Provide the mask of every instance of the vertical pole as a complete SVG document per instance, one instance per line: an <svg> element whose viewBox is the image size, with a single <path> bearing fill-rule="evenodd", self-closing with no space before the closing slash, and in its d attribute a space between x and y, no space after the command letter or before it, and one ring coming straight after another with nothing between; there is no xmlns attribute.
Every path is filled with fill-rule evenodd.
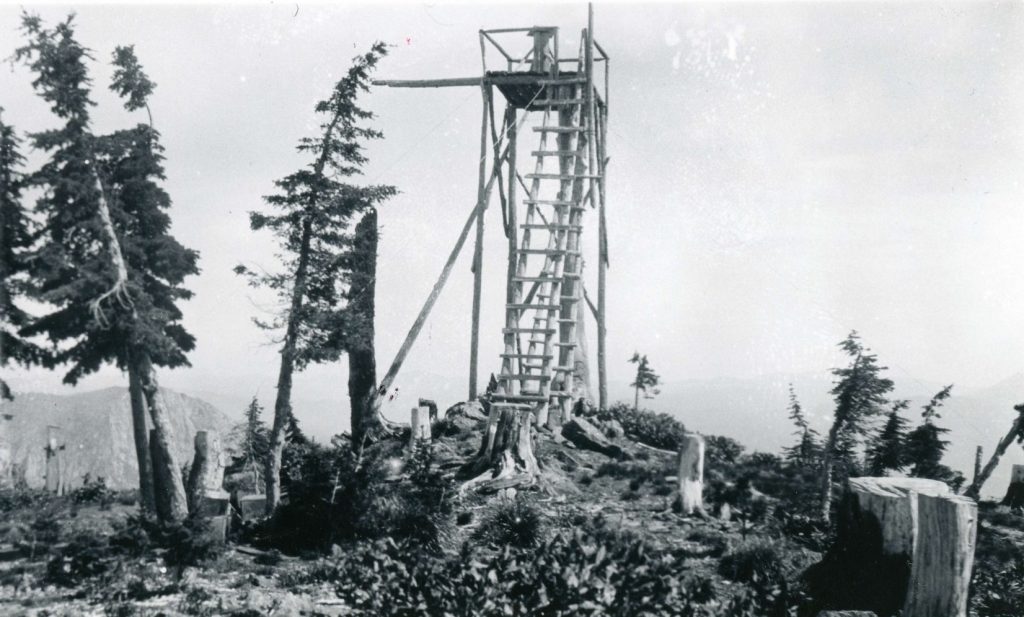
<svg viewBox="0 0 1024 617"><path fill-rule="evenodd" d="M506 106L504 124L507 137L508 190L507 221L508 254L507 275L506 304L515 304L521 302L514 278L517 273L518 260L517 255L518 247L517 194L517 164L516 160L517 134L516 109L510 104ZM521 358L516 361L506 356L503 360L503 370L507 373L523 373ZM516 334L511 332L505 335L505 355L517 353ZM518 321L513 317L518 313L511 309L507 309L506 320L506 329L510 330L516 327ZM508 394L518 394L520 389L520 381L510 381L504 385Z"/></svg>
<svg viewBox="0 0 1024 617"><path fill-rule="evenodd" d="M482 211L476 221L476 234L473 267L474 280L469 378L469 400L476 399L478 391L477 379L478 375L479 322L481 303L482 277L482 260L484 236L484 219ZM479 169L478 196L478 203L482 203L485 193L487 154L487 121L489 116L490 94L488 85L482 85L483 108L481 130L481 143Z"/></svg>
<svg viewBox="0 0 1024 617"><path fill-rule="evenodd" d="M982 463L983 449L981 445L976 446L976 452L974 466L974 472L972 482L976 482L981 473L982 467Z"/></svg>
<svg viewBox="0 0 1024 617"><path fill-rule="evenodd" d="M606 249L604 183L602 178L598 181L590 179L591 199L597 197L599 212L599 237L597 329L598 349L599 409L607 409L606 335L605 320L605 295L607 262ZM600 168L603 177L604 157L599 162L596 150L598 139L598 112L594 94L593 71L594 62L593 25L593 4L588 3L588 23L586 45L586 82L589 119L588 128L591 132L589 152L589 167L591 175ZM605 127L601 122L601 138Z"/></svg>

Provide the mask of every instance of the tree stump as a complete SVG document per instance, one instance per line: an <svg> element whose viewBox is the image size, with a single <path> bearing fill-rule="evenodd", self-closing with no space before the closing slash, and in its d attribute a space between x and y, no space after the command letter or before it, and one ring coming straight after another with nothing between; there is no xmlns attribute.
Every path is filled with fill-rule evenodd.
<svg viewBox="0 0 1024 617"><path fill-rule="evenodd" d="M689 515L703 512L703 477L705 442L701 435L689 434L684 437L678 453L678 478L679 502L682 514Z"/></svg>
<svg viewBox="0 0 1024 617"><path fill-rule="evenodd" d="M953 495L933 496L921 493L917 495L917 512L918 528L917 541L912 564L908 594L902 614L906 617L928 617L933 616L966 617L968 596L976 541L977 519L977 504L971 499Z"/></svg>
<svg viewBox="0 0 1024 617"><path fill-rule="evenodd" d="M410 425L411 430L410 434L409 449L412 450L419 441L431 441L431 421L428 407L423 406L411 408Z"/></svg>
<svg viewBox="0 0 1024 617"><path fill-rule="evenodd" d="M1024 508L1024 465L1018 465L1016 464L1012 466L1011 479L1006 493L1001 503L1008 506L1012 509L1020 509Z"/></svg>
<svg viewBox="0 0 1024 617"><path fill-rule="evenodd" d="M227 499L227 493L223 489L224 467L221 460L221 445L217 434L205 431L198 431L194 439L195 452L188 479L186 493L189 513L194 516L204 516L204 502L208 499L223 501Z"/></svg>
<svg viewBox="0 0 1024 617"><path fill-rule="evenodd" d="M954 495L947 485L939 481L915 478L854 478L849 481L840 512L837 543L809 579L815 596L820 598L826 608L869 610L886 617L901 611L902 617L965 617L967 587L969 583L975 537L976 505L972 500Z"/></svg>
<svg viewBox="0 0 1024 617"><path fill-rule="evenodd" d="M539 466L533 451L533 413L532 409L511 405L496 404L492 404L480 451L471 465L474 470L484 472L465 484L463 488L476 487L484 491L494 491L513 488L517 486L534 484L539 473Z"/></svg>
<svg viewBox="0 0 1024 617"><path fill-rule="evenodd" d="M60 494L61 490L61 475L62 469L61 452L62 448L58 444L57 431L57 427L51 426L47 426L47 444L45 449L46 457L45 487L46 491L51 493Z"/></svg>

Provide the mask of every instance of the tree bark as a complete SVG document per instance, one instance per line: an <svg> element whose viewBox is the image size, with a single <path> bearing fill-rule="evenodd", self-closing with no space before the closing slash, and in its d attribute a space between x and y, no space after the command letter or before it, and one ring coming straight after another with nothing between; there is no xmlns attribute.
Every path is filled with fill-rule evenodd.
<svg viewBox="0 0 1024 617"><path fill-rule="evenodd" d="M493 404L481 447L473 465L476 470L485 470L481 475L467 483L465 487L474 486L486 491L509 489L522 485L530 485L534 483L539 474L539 466L533 451L533 422L531 410Z"/></svg>
<svg viewBox="0 0 1024 617"><path fill-rule="evenodd" d="M202 514L204 501L208 495L215 495L223 491L224 468L220 461L221 451L220 441L216 433L204 431L198 431L194 439L194 457L190 470L187 488L187 495L189 512L193 516L198 516Z"/></svg>
<svg viewBox="0 0 1024 617"><path fill-rule="evenodd" d="M351 264L351 283L348 309L355 318L357 324L358 340L350 340L347 348L349 369L348 386L351 409L351 432L354 443L361 443L365 435L380 429L382 425L379 407L372 403L376 380L376 363L374 342L375 334L375 287L378 240L377 211L371 207L355 227Z"/></svg>
<svg viewBox="0 0 1024 617"><path fill-rule="evenodd" d="M141 389L151 416L153 427L150 437L151 441L151 456L154 450L159 452L159 459L153 457L155 499L158 515L163 521L179 521L188 517L187 501L179 465L172 450L173 431L167 410L159 394L159 386L151 360L147 352L135 348L131 355L131 360L139 379Z"/></svg>
<svg viewBox="0 0 1024 617"><path fill-rule="evenodd" d="M823 451L821 487L820 490L820 512L821 520L827 523L831 517L832 491L832 481L834 462L834 451L840 427L840 426L834 423L829 432Z"/></svg>
<svg viewBox="0 0 1024 617"><path fill-rule="evenodd" d="M918 539L913 559L908 594L902 613L904 617L932 617L937 616L966 617L968 597L977 531L977 504L971 499L952 495L936 496L923 494L917 495Z"/></svg>
<svg viewBox="0 0 1024 617"><path fill-rule="evenodd" d="M128 368L130 400L134 440L138 466L140 499L140 507L143 513L156 514L155 497L153 482L153 468L150 456L149 435L146 419L146 405L138 373L134 365L130 364Z"/></svg>

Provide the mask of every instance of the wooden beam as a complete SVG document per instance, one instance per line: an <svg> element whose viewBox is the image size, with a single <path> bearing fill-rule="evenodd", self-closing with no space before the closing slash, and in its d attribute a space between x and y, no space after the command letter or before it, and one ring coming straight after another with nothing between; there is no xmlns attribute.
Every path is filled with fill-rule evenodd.
<svg viewBox="0 0 1024 617"><path fill-rule="evenodd" d="M459 78L416 80L371 80L372 85L392 87L417 88L428 88L451 87L474 86L479 87L483 81L483 77L472 77L470 78Z"/></svg>
<svg viewBox="0 0 1024 617"><path fill-rule="evenodd" d="M483 248L484 238L484 218L482 212L476 219L476 234L472 269L474 277L471 322L471 340L469 376L469 391L468 400L475 400L477 396L477 391L479 340L479 325L481 305ZM481 86L483 105L478 185L478 203L485 203L484 194L493 183L486 183L487 146L489 109L491 103L489 87ZM497 176L500 183L500 166L496 160L491 174Z"/></svg>

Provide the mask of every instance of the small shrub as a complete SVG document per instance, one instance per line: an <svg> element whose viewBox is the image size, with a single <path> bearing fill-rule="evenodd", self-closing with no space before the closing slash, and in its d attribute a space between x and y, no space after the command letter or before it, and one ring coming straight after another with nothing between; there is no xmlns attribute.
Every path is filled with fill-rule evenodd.
<svg viewBox="0 0 1024 617"><path fill-rule="evenodd" d="M66 587L74 587L86 579L99 575L108 569L108 559L110 555L109 544L102 538L98 538L92 535L83 534L76 537L47 563L46 577L49 582Z"/></svg>
<svg viewBox="0 0 1024 617"><path fill-rule="evenodd" d="M777 542L764 539L754 539L743 543L724 554L721 559L718 570L721 575L733 581L763 585L771 585L781 583L785 578L786 565L783 555L783 547Z"/></svg>
<svg viewBox="0 0 1024 617"><path fill-rule="evenodd" d="M97 504L103 507L108 507L112 501L114 496L113 492L107 488L105 478L100 476L94 478L87 472L83 477L83 484L79 487L73 490L70 495L74 503L79 504Z"/></svg>
<svg viewBox="0 0 1024 617"><path fill-rule="evenodd" d="M659 413L644 409L635 410L624 403L616 403L606 410L598 411L596 415L599 420L616 420L621 424L626 435L639 442L658 448L672 450L678 449L682 439L686 433L685 426L678 420L669 414Z"/></svg>
<svg viewBox="0 0 1024 617"><path fill-rule="evenodd" d="M477 531L477 539L495 546L510 546L520 548L534 547L542 541L545 527L544 517L537 505L526 499L520 498L501 501L486 515Z"/></svg>

